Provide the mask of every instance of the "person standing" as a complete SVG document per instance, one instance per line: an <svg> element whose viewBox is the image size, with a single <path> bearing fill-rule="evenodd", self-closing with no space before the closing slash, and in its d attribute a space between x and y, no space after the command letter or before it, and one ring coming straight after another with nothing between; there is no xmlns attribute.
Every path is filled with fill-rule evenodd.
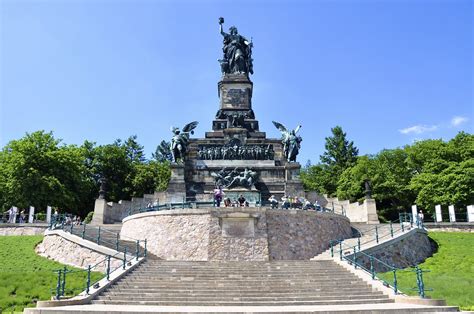
<svg viewBox="0 0 474 314"><path fill-rule="evenodd" d="M220 207L220 206L222 199L224 192L223 194L222 188L220 185L218 188L217 186L215 190L214 188L214 198L216 205L216 207Z"/></svg>

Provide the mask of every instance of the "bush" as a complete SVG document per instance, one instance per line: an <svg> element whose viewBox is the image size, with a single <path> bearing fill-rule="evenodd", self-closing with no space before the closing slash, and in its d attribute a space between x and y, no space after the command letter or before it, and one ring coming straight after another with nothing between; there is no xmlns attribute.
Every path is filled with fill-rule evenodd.
<svg viewBox="0 0 474 314"><path fill-rule="evenodd" d="M92 211L88 213L84 220L85 225L86 224L88 224L92 221L94 212Z"/></svg>

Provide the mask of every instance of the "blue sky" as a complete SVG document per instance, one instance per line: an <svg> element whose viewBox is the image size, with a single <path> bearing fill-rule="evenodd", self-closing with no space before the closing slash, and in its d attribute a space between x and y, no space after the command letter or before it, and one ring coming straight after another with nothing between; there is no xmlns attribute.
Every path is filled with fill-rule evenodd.
<svg viewBox="0 0 474 314"><path fill-rule="evenodd" d="M253 106L261 128L270 137L280 137L271 121L276 120L290 127L302 124L302 150L298 160L303 164L309 159L316 163L324 149L324 138L330 134L330 128L340 124L363 154L412 143L415 139L436 138L450 139L461 129L473 133L474 110L473 81L473 2L460 0L419 0L251 1L168 1L56 0L46 1L0 0L0 147L30 131L51 130L67 144L80 144L86 139L104 144L136 134L149 155L161 140L171 138L170 126L182 126L193 119L200 122L195 136L202 137L211 129L211 122L218 108L217 83L221 76L217 59L221 57L222 39L218 31L218 17L225 17L225 28L236 25L240 33L254 41L254 87Z"/></svg>

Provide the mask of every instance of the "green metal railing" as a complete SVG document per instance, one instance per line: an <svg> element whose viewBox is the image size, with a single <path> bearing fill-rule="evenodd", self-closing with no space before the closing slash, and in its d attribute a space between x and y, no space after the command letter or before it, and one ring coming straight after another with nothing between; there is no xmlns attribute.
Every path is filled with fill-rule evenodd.
<svg viewBox="0 0 474 314"><path fill-rule="evenodd" d="M121 243L120 241L125 241L135 243L136 248L142 244L146 243L146 240L142 240L131 238L132 237L120 236L120 232L111 231L99 226L93 226L85 224L77 225L68 222L67 218L68 214L62 214L52 219L48 229L53 230L62 230L78 236L85 240L114 249L119 252L124 252L127 246ZM105 239L114 238L113 242Z"/></svg>
<svg viewBox="0 0 474 314"><path fill-rule="evenodd" d="M424 285L423 276L423 272L430 272L427 270L423 270L417 266L405 269L398 268L383 261L371 255L366 253L361 250L361 245L367 244L371 242L379 243L381 238L389 237L393 238L395 233L399 231L404 231L414 227L422 229L423 225L422 221L414 224L411 218L411 215L401 214L399 220L389 222L390 228L386 234L380 234L378 226L363 232L366 234L370 231L374 232L373 239L362 243L359 236L357 240L357 245L351 246L344 243L344 240L339 240L329 241L331 257L338 256L341 261L345 261L354 266L355 269L359 268L370 274L373 280L380 280L384 285L393 289L395 294L401 293L397 278L397 274L406 273L413 274L413 282L416 283L416 287L406 287L400 289L404 290L417 290L420 297L425 298L425 291L433 289L426 289ZM388 271L392 273L390 281L386 279ZM399 224L399 227L394 227L394 223ZM380 275L377 275L377 270L379 270Z"/></svg>
<svg viewBox="0 0 474 314"><path fill-rule="evenodd" d="M135 254L129 254L125 248L124 252L119 252L113 255L108 255L97 263L92 265L88 265L86 269L76 270L68 269L66 265L63 269L54 270L57 275L57 281L56 286L53 290L55 299L59 300L65 297L66 292L73 296L75 295L77 290L67 288L67 279L74 275L78 275L85 278L84 286L79 291L85 291L86 294L89 294L91 287L95 289L99 288L99 282L104 278L109 282L112 273L120 269L125 270L128 265L129 267L134 260L138 261L140 257L146 258L147 256L146 239L144 249L140 252L138 244ZM92 282L91 277L92 272L96 270L102 266L105 266L105 273L99 279ZM116 265L118 266L112 267L111 265L113 259L121 262Z"/></svg>

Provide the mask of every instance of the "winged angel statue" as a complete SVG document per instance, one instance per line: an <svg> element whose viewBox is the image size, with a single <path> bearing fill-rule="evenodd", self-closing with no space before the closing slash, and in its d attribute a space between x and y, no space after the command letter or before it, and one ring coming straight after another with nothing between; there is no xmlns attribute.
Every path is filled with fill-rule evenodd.
<svg viewBox="0 0 474 314"><path fill-rule="evenodd" d="M196 120L185 125L181 131L176 127L171 127L171 130L174 134L171 140L170 148L172 155L172 162L180 162L184 161L184 157L186 153L189 141L190 134L194 134L193 130L197 127L198 123Z"/></svg>
<svg viewBox="0 0 474 314"><path fill-rule="evenodd" d="M299 152L300 144L302 140L301 136L297 135L296 134L302 126L298 125L294 130L288 131L286 127L282 124L276 121L272 121L275 126L282 134L282 140L284 153L285 157L288 162L296 162L296 158Z"/></svg>

